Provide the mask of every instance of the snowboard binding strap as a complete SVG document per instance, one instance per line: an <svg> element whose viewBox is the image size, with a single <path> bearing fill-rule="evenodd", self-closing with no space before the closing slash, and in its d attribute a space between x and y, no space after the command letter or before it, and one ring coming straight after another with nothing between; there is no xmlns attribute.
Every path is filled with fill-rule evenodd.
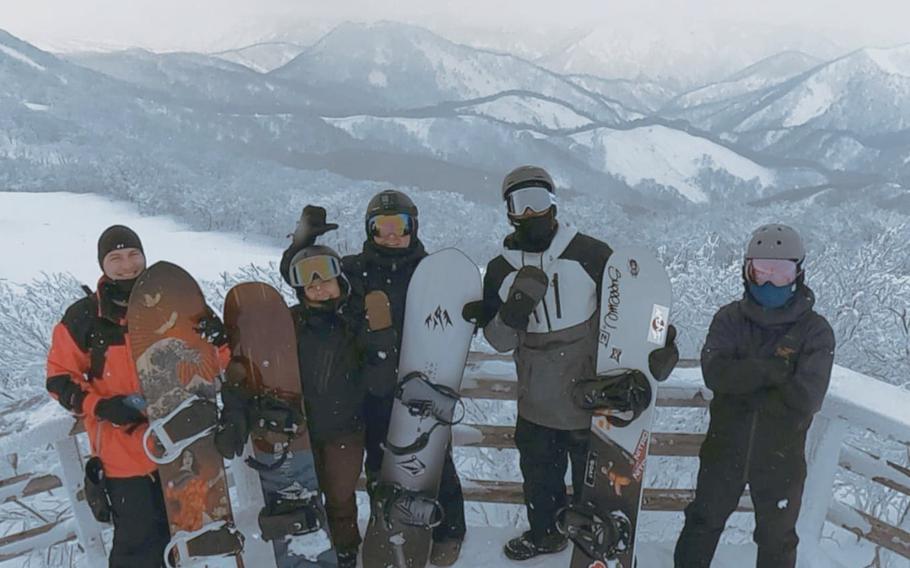
<svg viewBox="0 0 910 568"><path fill-rule="evenodd" d="M205 437L214 432L218 424L218 410L216 404L210 400L191 395L164 417L151 421L148 428L143 435L143 446L149 459L159 465L170 463L179 457L184 450L198 440ZM157 455L152 447L163 449L163 454ZM155 443L151 445L150 441L153 434L155 438Z"/></svg>
<svg viewBox="0 0 910 568"><path fill-rule="evenodd" d="M272 471L282 466L289 455L291 442L299 435L300 426L305 419L302 411L295 408L283 400L267 394L255 396L251 402L251 421L253 433L272 433L283 434L288 437L283 444L280 458L271 464L266 464L250 456L245 461L249 466L258 471Z"/></svg>
<svg viewBox="0 0 910 568"><path fill-rule="evenodd" d="M441 524L444 518L444 509L438 500L422 493L409 490L397 484L380 484L376 490L376 499L381 505L382 516L387 528L391 530L394 523L426 529L432 529Z"/></svg>
<svg viewBox="0 0 910 568"><path fill-rule="evenodd" d="M226 521L219 521L210 523L195 531L180 531L175 534L165 549L164 556L164 563L167 568L185 568L196 567L200 568L211 565L212 558L224 558L235 557L242 552L244 539L242 534L230 523Z"/></svg>
<svg viewBox="0 0 910 568"><path fill-rule="evenodd" d="M643 372L636 370L624 369L617 373L613 372L606 375L599 375L593 379L580 381L574 386L572 395L575 403L581 409L590 411L607 410L624 413L631 413L631 418L625 418L610 414L606 415L606 420L616 427L625 427L633 422L651 405L652 391L650 383Z"/></svg>
<svg viewBox="0 0 910 568"><path fill-rule="evenodd" d="M404 376L395 391L395 396L408 410L410 415L424 419L431 418L436 421L428 431L422 433L413 443L406 446L397 446L386 441L383 447L396 455L401 455L418 452L426 446L433 431L439 426L452 426L458 424L464 419L465 409L459 393L449 387L432 383L426 375L418 371L414 371ZM455 421L456 407L461 407L461 416Z"/></svg>
<svg viewBox="0 0 910 568"><path fill-rule="evenodd" d="M557 517L557 530L569 538L590 558L604 562L616 559L618 555L627 551L631 547L632 529L631 523L625 515L618 511L608 512L605 516L601 516L593 505L573 505L558 510Z"/></svg>
<svg viewBox="0 0 910 568"><path fill-rule="evenodd" d="M320 513L319 494L313 491L309 495L293 498L278 497L270 500L260 512L258 520L263 540L269 541L289 535L297 536L312 533L322 529L325 525L325 521Z"/></svg>

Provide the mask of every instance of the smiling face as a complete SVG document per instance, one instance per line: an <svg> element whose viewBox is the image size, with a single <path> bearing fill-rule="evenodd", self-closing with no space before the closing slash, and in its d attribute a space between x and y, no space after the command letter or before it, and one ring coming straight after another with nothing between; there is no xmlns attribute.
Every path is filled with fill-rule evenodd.
<svg viewBox="0 0 910 568"><path fill-rule="evenodd" d="M341 291L337 277L324 281L317 278L310 284L304 288L307 300L314 303L320 303L339 298L341 295Z"/></svg>
<svg viewBox="0 0 910 568"><path fill-rule="evenodd" d="M384 235L374 236L373 239L376 244L383 247L396 249L409 247L411 243L411 235L399 235L395 233Z"/></svg>
<svg viewBox="0 0 910 568"><path fill-rule="evenodd" d="M105 275L112 280L129 280L137 277L146 269L146 260L142 251L137 248L126 248L110 251L104 258L102 262L102 267Z"/></svg>

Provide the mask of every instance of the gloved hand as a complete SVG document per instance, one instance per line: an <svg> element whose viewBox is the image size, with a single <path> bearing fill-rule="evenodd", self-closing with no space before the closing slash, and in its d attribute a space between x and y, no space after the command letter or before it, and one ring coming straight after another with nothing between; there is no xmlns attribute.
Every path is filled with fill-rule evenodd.
<svg viewBox="0 0 910 568"><path fill-rule="evenodd" d="M250 432L250 427L248 417L248 405L252 395L244 387L226 382L221 388L222 408L219 418L219 425L214 437L214 441L216 448L221 455L227 459L232 459L241 455L245 444Z"/></svg>
<svg viewBox="0 0 910 568"><path fill-rule="evenodd" d="M463 306L462 317L466 322L473 324L478 327L485 327L491 318L487 314L482 300L478 300L476 301L468 302Z"/></svg>
<svg viewBox="0 0 910 568"><path fill-rule="evenodd" d="M761 371L766 378L767 386L778 386L787 382L793 375L795 371L796 363L795 359L788 357L783 357L776 355L763 362Z"/></svg>
<svg viewBox="0 0 910 568"><path fill-rule="evenodd" d="M668 328L664 347L653 350L649 354L649 369L654 379L660 382L665 381L670 375L679 360L679 353L675 341L677 334L676 327L670 324Z"/></svg>
<svg viewBox="0 0 910 568"><path fill-rule="evenodd" d="M369 364L377 365L382 364L388 361L393 364L397 364L398 356L398 333L392 326L378 331L367 331L364 335L364 341L366 352L366 359Z"/></svg>
<svg viewBox="0 0 910 568"><path fill-rule="evenodd" d="M508 326L514 329L522 331L527 330L530 316L536 306L544 297L548 288L548 278L545 272L533 266L524 266L518 272L509 290L507 298L499 310L500 319Z"/></svg>
<svg viewBox="0 0 910 568"><path fill-rule="evenodd" d="M292 236L294 245L302 247L310 246L314 244L317 237L327 232L337 229L338 225L334 223L326 223L326 211L323 207L311 205L304 206L300 219Z"/></svg>
<svg viewBox="0 0 910 568"><path fill-rule="evenodd" d="M139 425L147 421L147 417L135 406L128 401L128 397L123 395L119 395L112 397L103 399L96 404L95 411L95 416L100 419L107 421L119 426Z"/></svg>
<svg viewBox="0 0 910 568"><path fill-rule="evenodd" d="M201 337L216 347L220 347L228 343L229 339L224 325L220 318L208 307L206 313L197 323L194 329L199 333Z"/></svg>
<svg viewBox="0 0 910 568"><path fill-rule="evenodd" d="M80 387L67 377L65 380L59 378L53 388L48 388L57 395L58 403L65 409L78 415L83 414L83 404L87 394ZM48 382L50 387L51 381Z"/></svg>

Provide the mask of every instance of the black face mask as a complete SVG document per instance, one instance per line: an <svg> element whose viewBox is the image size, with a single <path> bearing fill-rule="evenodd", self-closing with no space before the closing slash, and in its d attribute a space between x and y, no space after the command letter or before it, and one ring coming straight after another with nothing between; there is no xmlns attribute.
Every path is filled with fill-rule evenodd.
<svg viewBox="0 0 910 568"><path fill-rule="evenodd" d="M109 280L104 291L109 299L116 305L125 307L128 303L130 295L138 277L135 278L122 280Z"/></svg>
<svg viewBox="0 0 910 568"><path fill-rule="evenodd" d="M548 248L556 232L557 224L554 214L550 214L518 220L511 221L515 229L514 235L516 244L518 248L527 252L543 252Z"/></svg>

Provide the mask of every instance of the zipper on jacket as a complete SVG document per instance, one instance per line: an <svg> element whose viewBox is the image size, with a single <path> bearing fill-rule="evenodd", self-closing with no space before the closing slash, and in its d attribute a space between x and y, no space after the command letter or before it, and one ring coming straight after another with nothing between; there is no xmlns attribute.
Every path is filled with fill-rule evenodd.
<svg viewBox="0 0 910 568"><path fill-rule="evenodd" d="M556 306L556 315L558 319L562 318L561 306L559 288L559 284L558 273L554 273L553 281L554 285L554 289Z"/></svg>
<svg viewBox="0 0 910 568"><path fill-rule="evenodd" d="M756 430L757 428L758 411L757 409L753 411L752 420L744 466L743 477L742 481L744 483L748 482L750 468Z"/></svg>

